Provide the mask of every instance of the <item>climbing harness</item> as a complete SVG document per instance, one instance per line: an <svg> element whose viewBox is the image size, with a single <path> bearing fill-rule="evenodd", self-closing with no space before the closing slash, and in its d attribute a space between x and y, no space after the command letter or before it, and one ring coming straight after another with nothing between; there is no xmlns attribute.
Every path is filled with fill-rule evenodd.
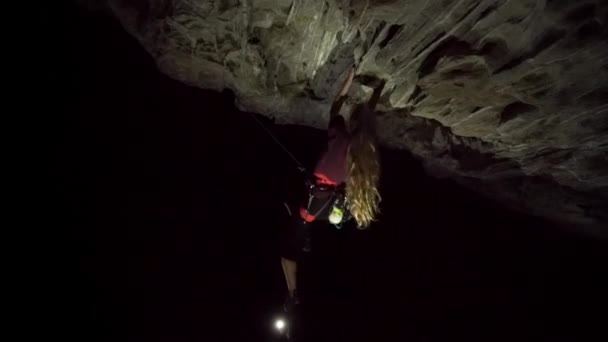
<svg viewBox="0 0 608 342"><path fill-rule="evenodd" d="M335 226L337 229L341 229L343 223L351 219L348 214L346 197L344 194L344 189L320 184L310 177L307 177L307 185L309 198L306 209L309 213L314 198L324 199L325 196L320 197L318 194L332 192L327 195L327 199L320 208L315 210L315 214L310 214L314 217L320 214L330 206L328 218L331 224ZM307 175L311 175L303 165L271 131L252 113L250 113L252 117L255 121L272 139L295 163L299 171ZM284 203L289 215L292 216L291 211L286 203Z"/></svg>
<svg viewBox="0 0 608 342"><path fill-rule="evenodd" d="M347 207L347 201L343 187L337 187L319 184L309 176L310 174L304 166L274 134L252 113L249 113L254 120L271 138L296 164L298 171L307 175L307 185L309 198L306 210L309 214L314 197L322 199L326 196L320 197L318 195L319 193L330 192L327 199L320 208L311 216L315 217L320 214L330 206L328 217L329 222L337 229L341 229L343 223L349 220L350 216ZM286 203L284 203L289 215L292 216L291 211Z"/></svg>
<svg viewBox="0 0 608 342"><path fill-rule="evenodd" d="M339 186L337 187L332 185L318 184L311 180L307 181L308 189L308 201L305 209L306 215L315 218L319 215L325 216L336 229L341 229L343 223L350 219L347 208L347 200L344 191L344 186ZM316 199L320 202L316 202L313 209L313 199Z"/></svg>

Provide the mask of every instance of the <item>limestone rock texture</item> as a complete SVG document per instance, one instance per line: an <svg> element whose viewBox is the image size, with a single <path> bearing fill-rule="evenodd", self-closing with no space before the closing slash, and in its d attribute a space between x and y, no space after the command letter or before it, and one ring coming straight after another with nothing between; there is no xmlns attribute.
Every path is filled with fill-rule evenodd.
<svg viewBox="0 0 608 342"><path fill-rule="evenodd" d="M428 172L439 177L448 177L515 208L578 227L584 231L606 233L608 229L608 1L601 0L162 0L105 0L105 6L154 58L161 72L185 83L207 89L233 89L239 108L271 117L278 123L306 125L322 129L326 124L330 105L350 66L357 63L357 74L371 74L388 80L377 113L379 139L385 146L408 150L421 160ZM349 107L368 96L370 89L355 82L343 111L348 117Z"/></svg>

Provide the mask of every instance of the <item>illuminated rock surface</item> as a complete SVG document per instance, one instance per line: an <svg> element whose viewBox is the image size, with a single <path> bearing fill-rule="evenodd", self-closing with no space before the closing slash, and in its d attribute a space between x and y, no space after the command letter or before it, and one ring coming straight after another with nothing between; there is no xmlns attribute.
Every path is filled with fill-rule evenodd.
<svg viewBox="0 0 608 342"><path fill-rule="evenodd" d="M608 226L608 5L605 1L393 0L345 1L287 0L107 0L107 8L155 59L161 72L185 83L207 89L233 89L240 109L274 117L278 123L302 124L321 128L326 125L330 103L352 61L359 62L359 73L377 75L389 81L379 104L378 122L381 141L387 146L408 150L422 160L428 172L438 176L449 177L514 207L539 215L597 230ZM370 90L356 83L350 94L353 102L364 97Z"/></svg>

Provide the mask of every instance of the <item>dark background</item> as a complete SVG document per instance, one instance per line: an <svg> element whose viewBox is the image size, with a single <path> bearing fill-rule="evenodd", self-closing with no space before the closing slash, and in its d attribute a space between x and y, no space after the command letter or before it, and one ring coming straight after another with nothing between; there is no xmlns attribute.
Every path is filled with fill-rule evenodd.
<svg viewBox="0 0 608 342"><path fill-rule="evenodd" d="M43 232L51 247L42 259L48 267L41 296L46 299L37 314L44 318L47 336L56 334L66 341L273 341L272 320L280 311L285 288L277 252L277 236L288 220L283 201L295 204L302 190L302 178L291 161L254 122L251 116L235 109L229 94L220 94L189 87L158 73L150 56L112 18L67 6L59 8L46 30L54 38L45 71L50 77L48 88L47 135L43 149L50 151L52 217L65 233ZM315 229L314 252L302 269L303 322L307 341L440 341L460 339L485 341L544 340L605 340L606 243L563 231L542 220L510 211L449 181L426 177L419 162L404 151L382 150L382 215L379 223L366 232L347 227L342 230L320 226ZM324 144L325 132L304 127L274 126L269 120L258 116L308 167L313 165Z"/></svg>

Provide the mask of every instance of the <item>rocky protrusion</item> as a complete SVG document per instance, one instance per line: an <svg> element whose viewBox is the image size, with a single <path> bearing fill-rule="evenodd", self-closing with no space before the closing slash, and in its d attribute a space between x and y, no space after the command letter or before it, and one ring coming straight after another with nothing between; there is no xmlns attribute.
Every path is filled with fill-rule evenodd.
<svg viewBox="0 0 608 342"><path fill-rule="evenodd" d="M374 74L389 80L380 104L379 126L382 140L386 145L413 151L434 174L452 177L479 190L529 211L569 222L608 227L605 207L608 185L608 5L606 1L475 0L450 1L430 0L360 0L347 2L330 0L107 0L108 8L156 59L160 70L181 81L204 88L233 90L242 109L275 117L278 122L325 127L330 102L350 65L356 61L360 73ZM350 94L354 99L363 98L370 89L357 85Z"/></svg>

